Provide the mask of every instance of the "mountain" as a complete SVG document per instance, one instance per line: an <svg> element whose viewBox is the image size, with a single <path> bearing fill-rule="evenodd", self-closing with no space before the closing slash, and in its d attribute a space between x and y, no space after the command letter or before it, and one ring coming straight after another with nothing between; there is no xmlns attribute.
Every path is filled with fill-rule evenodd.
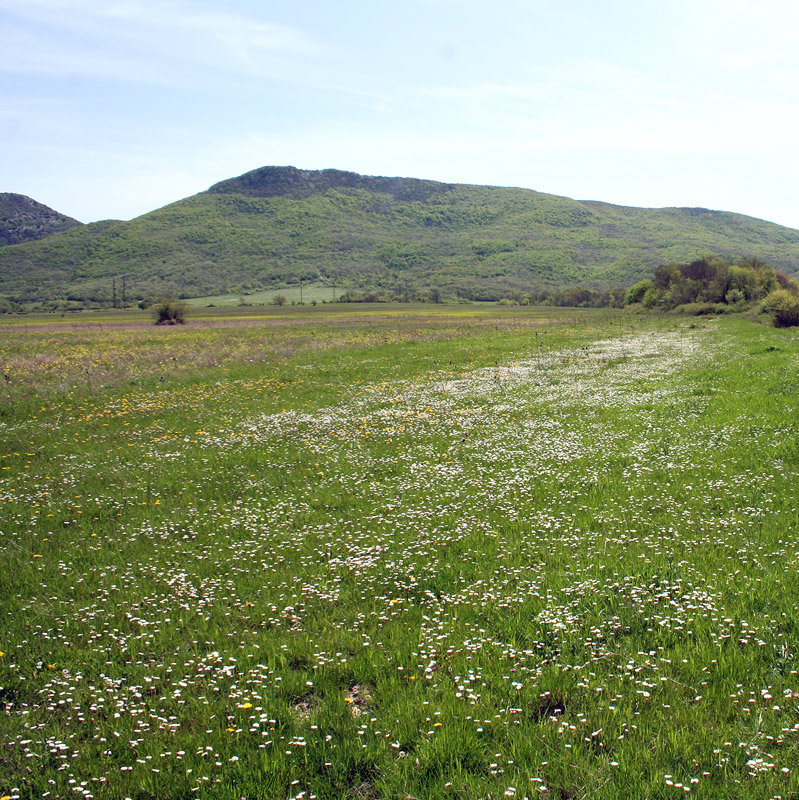
<svg viewBox="0 0 799 800"><path fill-rule="evenodd" d="M62 214L24 195L12 193L0 193L0 246L15 244L39 239L80 226L80 222Z"/></svg>
<svg viewBox="0 0 799 800"><path fill-rule="evenodd" d="M61 297L84 302L109 302L113 283L125 276L128 299L165 293L193 296L276 287L301 280L333 282L340 286L402 290L406 287L438 289L446 295L490 299L515 291L530 291L574 285L607 286L628 285L651 274L660 263L689 261L711 251L725 257L756 257L778 270L793 274L799 269L799 231L738 214L695 208L643 209L576 200L525 189L450 184L414 179L363 176L338 170L307 171L289 167L264 167L212 186L209 190L126 222L110 221L86 225L37 241L0 248L0 295L19 301L46 301Z"/></svg>

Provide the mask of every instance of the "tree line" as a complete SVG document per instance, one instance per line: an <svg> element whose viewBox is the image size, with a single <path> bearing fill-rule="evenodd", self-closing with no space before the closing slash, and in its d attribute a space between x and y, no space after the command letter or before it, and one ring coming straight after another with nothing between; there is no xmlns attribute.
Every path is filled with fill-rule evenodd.
<svg viewBox="0 0 799 800"><path fill-rule="evenodd" d="M653 277L639 282L630 288L626 297L626 305L640 304L645 308L655 308L669 310L682 306L700 304L715 306L741 307L766 298L774 291L783 290L795 294L799 293L799 285L785 274L774 270L755 258L742 259L731 264L716 255L708 255L686 264L669 264L658 267Z"/></svg>

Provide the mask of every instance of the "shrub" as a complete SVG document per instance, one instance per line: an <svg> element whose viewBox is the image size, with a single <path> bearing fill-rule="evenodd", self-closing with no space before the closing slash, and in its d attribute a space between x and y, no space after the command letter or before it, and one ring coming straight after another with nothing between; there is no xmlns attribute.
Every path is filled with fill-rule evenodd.
<svg viewBox="0 0 799 800"><path fill-rule="evenodd" d="M0 297L0 313L7 313L22 312L22 306L15 302L9 299L4 297Z"/></svg>
<svg viewBox="0 0 799 800"><path fill-rule="evenodd" d="M799 297L788 290L784 289L779 289L770 293L767 297L764 304L764 310L772 314L773 322L775 327L788 327L799 326Z"/></svg>
<svg viewBox="0 0 799 800"><path fill-rule="evenodd" d="M653 287L652 280L645 279L637 283L628 290L625 300L625 304L628 305L641 302L646 292Z"/></svg>
<svg viewBox="0 0 799 800"><path fill-rule="evenodd" d="M278 294L273 296L272 301L272 305L283 306L288 302L286 297L282 294Z"/></svg>
<svg viewBox="0 0 799 800"><path fill-rule="evenodd" d="M799 284L795 281L783 273L776 271L775 275L779 288L787 290L795 294L799 294Z"/></svg>
<svg viewBox="0 0 799 800"><path fill-rule="evenodd" d="M169 298L158 302L151 307L156 325L165 325L184 324L186 321L187 307L182 301Z"/></svg>
<svg viewBox="0 0 799 800"><path fill-rule="evenodd" d="M726 314L734 310L729 306L723 303L699 302L692 302L679 305L672 309L673 313L683 314L696 316L709 315Z"/></svg>

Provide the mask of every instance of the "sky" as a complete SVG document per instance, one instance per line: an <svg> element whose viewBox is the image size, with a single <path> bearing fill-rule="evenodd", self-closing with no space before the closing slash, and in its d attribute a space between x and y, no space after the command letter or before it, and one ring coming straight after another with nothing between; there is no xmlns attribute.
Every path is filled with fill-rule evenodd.
<svg viewBox="0 0 799 800"><path fill-rule="evenodd" d="M785 0L442 0L103 0L0 0L0 190L24 194L82 221L131 218L204 190L214 183L266 165L345 169L365 174L423 178L450 182L522 187L580 199L646 207L695 206L738 212L799 229L797 133L799 126L799 4Z"/></svg>

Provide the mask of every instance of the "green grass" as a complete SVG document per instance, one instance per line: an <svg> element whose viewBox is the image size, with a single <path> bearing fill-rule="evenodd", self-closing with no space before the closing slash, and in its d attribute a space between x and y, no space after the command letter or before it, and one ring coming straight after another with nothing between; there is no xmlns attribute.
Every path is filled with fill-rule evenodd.
<svg viewBox="0 0 799 800"><path fill-rule="evenodd" d="M191 308L202 308L210 305L221 307L274 304L277 296L282 295L288 303L318 303L335 301L346 291L342 288L320 283L310 283L302 286L296 285L279 286L270 290L192 298L186 301L187 306Z"/></svg>
<svg viewBox="0 0 799 800"><path fill-rule="evenodd" d="M127 299L172 294L190 297L270 292L301 281L359 289L380 289L412 297L436 288L446 297L486 300L580 284L610 287L626 286L651 275L657 266L671 262L689 262L712 251L722 256L756 256L775 269L794 272L799 254L799 232L738 214L692 209L638 209L577 200L521 189L400 181L393 187L376 179L336 180L308 187L293 183L289 170L271 170L287 178L281 188L261 182L258 175L269 170L230 181L127 222L109 221L87 225L40 241L0 248L0 295L22 301L112 302L114 279L119 303L125 276Z"/></svg>
<svg viewBox="0 0 799 800"><path fill-rule="evenodd" d="M799 647L795 422L799 393L799 335L741 318L698 322L568 309L365 308L348 315L328 307L210 312L183 329L153 329L121 314L4 329L0 349L5 384L0 395L1 608L0 656L0 796L57 798L459 798L789 798L799 793Z"/></svg>

